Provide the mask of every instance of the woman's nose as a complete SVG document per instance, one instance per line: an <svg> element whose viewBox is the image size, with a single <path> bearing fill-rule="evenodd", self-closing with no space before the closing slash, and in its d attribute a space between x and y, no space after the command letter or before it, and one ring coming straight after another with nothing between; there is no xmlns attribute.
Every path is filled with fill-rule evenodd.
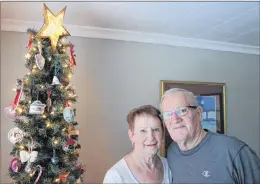
<svg viewBox="0 0 260 184"><path fill-rule="evenodd" d="M148 138L149 140L153 140L154 138L154 134L152 130L148 132Z"/></svg>

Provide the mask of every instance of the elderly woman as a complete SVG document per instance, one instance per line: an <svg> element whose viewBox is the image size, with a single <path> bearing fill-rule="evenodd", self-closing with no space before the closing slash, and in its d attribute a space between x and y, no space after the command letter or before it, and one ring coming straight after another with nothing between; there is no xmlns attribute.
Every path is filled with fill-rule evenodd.
<svg viewBox="0 0 260 184"><path fill-rule="evenodd" d="M163 132L163 122L160 116L160 111L156 108L150 105L146 105L134 109L127 114L127 119L129 126L128 135L130 140L132 144L133 150L126 155L107 171L103 183L171 183L172 179L172 175L170 170L166 159L162 157L157 155L162 142Z"/></svg>

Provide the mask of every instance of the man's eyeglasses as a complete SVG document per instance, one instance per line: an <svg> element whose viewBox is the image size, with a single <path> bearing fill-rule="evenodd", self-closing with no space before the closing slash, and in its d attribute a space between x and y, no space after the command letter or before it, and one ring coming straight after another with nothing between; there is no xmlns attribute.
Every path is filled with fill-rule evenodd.
<svg viewBox="0 0 260 184"><path fill-rule="evenodd" d="M195 109L198 107L196 106L181 106L183 107L179 107L172 111L167 111L163 112L163 119L166 120L170 120L172 116L174 113L179 117L185 116L188 112L189 107L190 108Z"/></svg>

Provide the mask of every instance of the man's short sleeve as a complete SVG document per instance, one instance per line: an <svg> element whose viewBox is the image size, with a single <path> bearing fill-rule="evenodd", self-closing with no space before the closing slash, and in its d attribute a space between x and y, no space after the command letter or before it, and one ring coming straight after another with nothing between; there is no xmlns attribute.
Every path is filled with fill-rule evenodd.
<svg viewBox="0 0 260 184"><path fill-rule="evenodd" d="M243 146L234 158L233 165L234 168L233 173L234 181L235 179L236 183L249 183L247 184L253 183L260 184L260 161L257 155L256 154L249 146L245 145L246 146Z"/></svg>

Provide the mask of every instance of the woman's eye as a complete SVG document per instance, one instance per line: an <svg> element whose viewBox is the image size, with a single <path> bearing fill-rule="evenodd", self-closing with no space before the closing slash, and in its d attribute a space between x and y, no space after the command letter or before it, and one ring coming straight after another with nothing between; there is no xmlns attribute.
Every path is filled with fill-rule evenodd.
<svg viewBox="0 0 260 184"><path fill-rule="evenodd" d="M156 128L152 130L155 132L159 132L159 128Z"/></svg>

